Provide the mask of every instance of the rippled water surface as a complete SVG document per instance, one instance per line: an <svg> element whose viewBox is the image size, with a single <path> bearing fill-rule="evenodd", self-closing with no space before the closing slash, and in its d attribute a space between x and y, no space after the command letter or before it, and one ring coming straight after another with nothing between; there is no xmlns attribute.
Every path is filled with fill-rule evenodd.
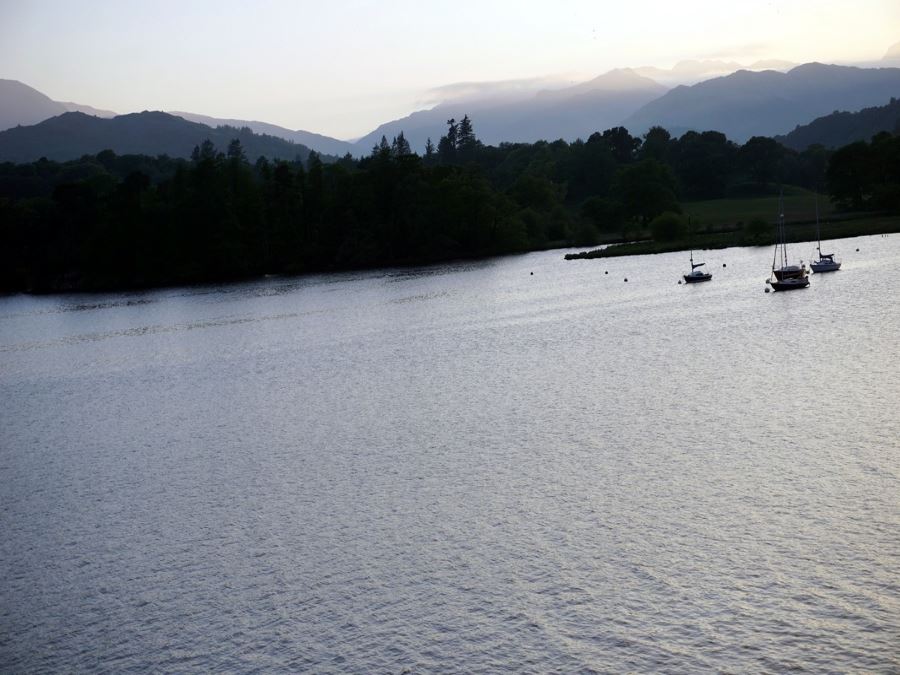
<svg viewBox="0 0 900 675"><path fill-rule="evenodd" d="M899 672L900 649L900 235L837 241L845 269L813 277L809 290L764 294L769 249L734 249L703 253L715 277L708 285L677 285L688 262L685 254L564 262L559 251L441 266L124 294L0 298L0 666L3 672L61 671L568 672L784 672Z"/></svg>

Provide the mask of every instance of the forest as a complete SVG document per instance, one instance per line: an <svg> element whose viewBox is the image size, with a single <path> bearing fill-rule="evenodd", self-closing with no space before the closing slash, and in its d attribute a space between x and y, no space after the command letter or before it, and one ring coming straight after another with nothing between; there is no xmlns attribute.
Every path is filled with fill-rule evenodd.
<svg viewBox="0 0 900 675"><path fill-rule="evenodd" d="M248 161L238 138L221 154L210 141L199 145L188 160L104 152L67 162L41 160L27 164L0 164L0 289L9 292L117 289L220 281L269 274L289 274L429 262L632 238L663 214L680 213L682 201L773 194L781 183L826 190L842 208L895 212L900 210L900 137L888 133L832 151L816 145L798 153L769 138L756 137L739 146L715 131L685 133L677 139L657 126L639 139L620 127L592 134L587 140L484 146L478 139L471 119L448 120L447 132L420 155L412 152L402 133L390 140L383 138L364 159L345 157L327 164L313 152L305 161Z"/></svg>

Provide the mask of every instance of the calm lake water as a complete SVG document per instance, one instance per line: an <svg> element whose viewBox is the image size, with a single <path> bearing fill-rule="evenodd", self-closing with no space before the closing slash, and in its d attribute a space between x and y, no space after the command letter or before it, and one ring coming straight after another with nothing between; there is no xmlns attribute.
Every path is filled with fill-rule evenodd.
<svg viewBox="0 0 900 675"><path fill-rule="evenodd" d="M241 284L122 294L0 297L0 671L87 671L536 672L899 672L900 658L900 235L841 240L831 245L845 261L840 273L813 276L809 290L764 294L770 248L702 252L715 278L708 285L677 285L688 265L687 254L565 262L560 251L423 268L263 280ZM808 258L813 244L794 246Z"/></svg>

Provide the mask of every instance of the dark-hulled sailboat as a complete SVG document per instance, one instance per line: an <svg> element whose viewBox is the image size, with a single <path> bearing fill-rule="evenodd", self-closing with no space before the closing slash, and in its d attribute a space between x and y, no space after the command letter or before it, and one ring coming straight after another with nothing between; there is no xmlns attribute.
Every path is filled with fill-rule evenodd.
<svg viewBox="0 0 900 675"><path fill-rule="evenodd" d="M779 199L779 218L776 224L776 240L772 266L772 273L767 282L774 291L793 290L809 287L808 271L801 260L799 265L789 263L784 219L783 196Z"/></svg>
<svg viewBox="0 0 900 675"><path fill-rule="evenodd" d="M690 256L691 272L683 275L685 283L696 283L708 281L712 280L712 274L704 271L699 268L705 265L705 263L694 263L691 250Z"/></svg>

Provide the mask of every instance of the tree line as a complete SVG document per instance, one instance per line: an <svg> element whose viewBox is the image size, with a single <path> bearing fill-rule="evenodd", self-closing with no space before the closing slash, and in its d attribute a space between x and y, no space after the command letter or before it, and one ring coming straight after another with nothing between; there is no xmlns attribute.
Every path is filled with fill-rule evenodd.
<svg viewBox="0 0 900 675"><path fill-rule="evenodd" d="M485 145L478 141L471 118L449 120L447 131L434 145L429 138L423 156L413 152L402 133L389 141L384 136L367 157L325 163L313 152L305 162L259 160L249 163L237 138L220 154L210 141L196 147L190 160L104 152L69 162L40 161L27 164L0 164L0 287L7 291L123 288L236 279L270 273L294 273L414 263L532 250L554 246L594 244L600 238L628 237L644 230L663 213L679 213L681 201L772 193L780 182L816 188L826 181L836 199L852 208L897 208L899 139L889 134L830 153L818 145L798 153L760 136L738 146L719 132L687 132L677 139L657 126L639 139L620 127L593 134L587 140ZM866 166L865 179L859 179L859 165Z"/></svg>

